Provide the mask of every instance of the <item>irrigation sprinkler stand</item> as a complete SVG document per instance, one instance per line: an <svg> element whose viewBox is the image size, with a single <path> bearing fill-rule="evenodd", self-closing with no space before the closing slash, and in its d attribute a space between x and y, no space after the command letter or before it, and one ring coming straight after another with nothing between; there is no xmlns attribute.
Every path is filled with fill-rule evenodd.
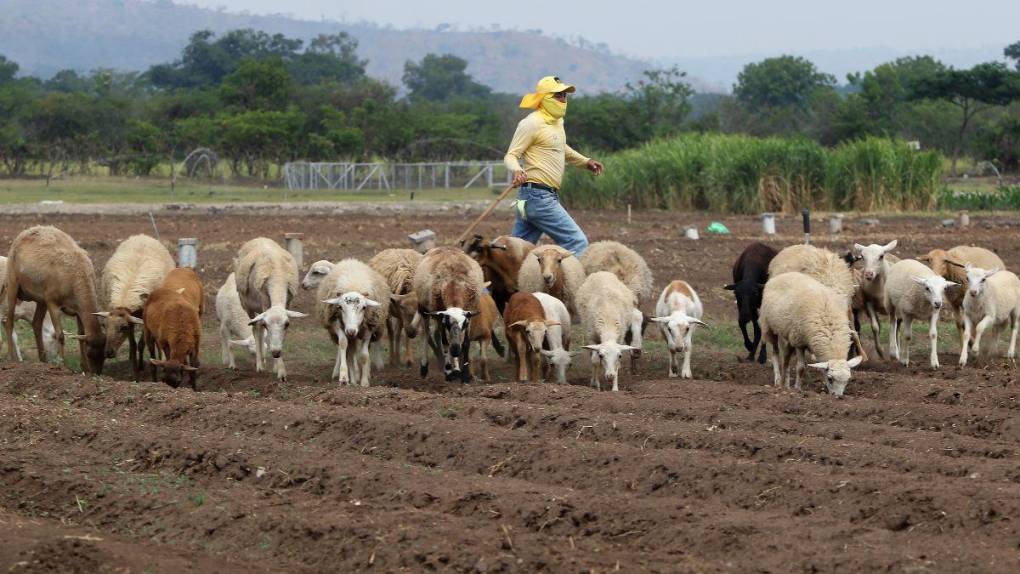
<svg viewBox="0 0 1020 574"><path fill-rule="evenodd" d="M810 225L810 213L809 209L803 209L802 214L802 218L805 241L804 240L805 245L810 245L811 234Z"/></svg>
<svg viewBox="0 0 1020 574"><path fill-rule="evenodd" d="M760 215L761 216L764 235L775 235L776 233L775 214L767 212Z"/></svg>
<svg viewBox="0 0 1020 574"><path fill-rule="evenodd" d="M436 232L426 229L411 234L407 236L412 244L412 248L418 252L423 254L436 246Z"/></svg>
<svg viewBox="0 0 1020 574"><path fill-rule="evenodd" d="M843 214L832 214L829 218L829 230L830 234L837 235L842 232L842 226Z"/></svg>
<svg viewBox="0 0 1020 574"><path fill-rule="evenodd" d="M195 268L197 265L197 250L198 238L180 238L178 242L178 265L181 267Z"/></svg>
<svg viewBox="0 0 1020 574"><path fill-rule="evenodd" d="M291 254L295 261L298 268L300 269L303 264L303 233L284 233L286 250Z"/></svg>

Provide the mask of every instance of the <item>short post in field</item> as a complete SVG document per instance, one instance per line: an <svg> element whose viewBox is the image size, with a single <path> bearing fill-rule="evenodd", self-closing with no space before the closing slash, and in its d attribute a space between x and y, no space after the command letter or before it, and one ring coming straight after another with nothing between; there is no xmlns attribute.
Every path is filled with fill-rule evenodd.
<svg viewBox="0 0 1020 574"><path fill-rule="evenodd" d="M843 214L831 214L829 217L829 230L830 234L837 235L842 232L842 226Z"/></svg>
<svg viewBox="0 0 1020 574"><path fill-rule="evenodd" d="M631 204L628 203L627 208L627 221L628 225L632 223L632 208Z"/></svg>
<svg viewBox="0 0 1020 574"><path fill-rule="evenodd" d="M198 238L180 238L178 242L178 266L181 267L195 268L197 265L197 252Z"/></svg>
<svg viewBox="0 0 1020 574"><path fill-rule="evenodd" d="M761 214L762 225L763 229L763 233L766 235L775 235L776 233L775 214L768 212Z"/></svg>
<svg viewBox="0 0 1020 574"><path fill-rule="evenodd" d="M802 209L802 217L803 227L805 239L804 241L805 245L810 245L810 237L811 233L810 226L810 213L809 209Z"/></svg>
<svg viewBox="0 0 1020 574"><path fill-rule="evenodd" d="M303 233L284 233L286 250L291 254L295 261L298 268L301 268L303 261Z"/></svg>
<svg viewBox="0 0 1020 574"><path fill-rule="evenodd" d="M960 210L958 217L958 222L959 220L958 226L961 228L967 227L970 225L969 212L968 210Z"/></svg>
<svg viewBox="0 0 1020 574"><path fill-rule="evenodd" d="M414 249L420 253L424 253L436 246L436 241L437 237L435 232L429 229L425 229L408 235L408 238L411 242L413 250Z"/></svg>
<svg viewBox="0 0 1020 574"><path fill-rule="evenodd" d="M695 240L699 240L699 232L697 226L686 226L685 229L684 234L687 239Z"/></svg>

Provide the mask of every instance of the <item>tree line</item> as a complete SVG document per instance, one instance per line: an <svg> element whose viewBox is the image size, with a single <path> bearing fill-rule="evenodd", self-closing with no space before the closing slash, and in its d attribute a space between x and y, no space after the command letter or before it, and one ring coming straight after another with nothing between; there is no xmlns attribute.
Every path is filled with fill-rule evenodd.
<svg viewBox="0 0 1020 574"><path fill-rule="evenodd" d="M355 40L345 34L321 35L308 42L244 28L218 36L206 30L193 34L178 59L138 73L101 69L86 73L64 70L47 79L19 76L17 64L0 55L0 173L16 177L56 170L89 173L102 165L111 175L150 175L159 164L179 160L196 147L211 147L236 175L269 178L273 167L297 159L316 161L365 160L429 161L500 158L522 112L516 106L521 94L499 94L471 78L465 59L435 53L405 64L402 89L368 77ZM677 68L650 70L620 93L584 95L571 99L567 120L571 144L589 154L611 152L687 132L714 132L807 138L829 146L877 135L915 140L954 158L966 155L997 162L1003 171L1020 168L1020 41L1003 50L1011 65L993 62L956 70L928 56L906 57L848 77L842 85L804 58L783 55L746 65L729 95L695 93Z"/></svg>

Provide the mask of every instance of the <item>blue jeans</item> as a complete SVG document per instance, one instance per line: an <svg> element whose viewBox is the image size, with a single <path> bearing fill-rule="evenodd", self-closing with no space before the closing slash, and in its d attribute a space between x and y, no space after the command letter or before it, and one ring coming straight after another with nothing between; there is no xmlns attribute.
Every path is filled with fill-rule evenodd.
<svg viewBox="0 0 1020 574"><path fill-rule="evenodd" d="M558 245L580 257L587 248L589 243L584 233L561 205L557 193L530 187L527 183L518 190L518 201L524 201L524 218L518 205L515 211L516 217L512 235L536 244L543 232L546 234Z"/></svg>

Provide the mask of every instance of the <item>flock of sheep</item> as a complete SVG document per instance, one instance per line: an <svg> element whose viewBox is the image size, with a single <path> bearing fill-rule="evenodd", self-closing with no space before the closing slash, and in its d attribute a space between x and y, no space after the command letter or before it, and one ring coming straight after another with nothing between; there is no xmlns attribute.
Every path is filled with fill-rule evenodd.
<svg viewBox="0 0 1020 574"><path fill-rule="evenodd" d="M478 236L458 247L434 247L423 254L411 249L386 249L366 262L353 259L314 262L302 281L293 256L270 238L253 238L239 249L232 272L215 295L223 363L235 368L232 346L242 346L254 355L256 371L264 371L267 353L272 356L277 378L287 380L282 348L290 321L308 316L289 307L299 288L317 290L315 315L338 349L331 378L341 384L370 385L372 368L381 366L381 353L372 351L386 336L392 364L412 365L416 357L410 341L422 334L421 375L426 377L433 357L447 380L472 381L472 347L477 345L481 377L489 381L486 347L506 354L495 327L501 322L520 381L565 380L571 361L572 324L579 322L592 366L592 386L618 388L621 358L628 353L634 370L641 352L643 331L650 322L659 326L670 353L668 376L690 378L692 339L696 327L705 326L701 301L688 281L671 280L658 297L654 316L646 317L639 309L652 297L653 276L643 257L616 241L595 242L579 257L555 245L535 245L508 235L489 240ZM936 326L943 305L953 309L962 338L960 364L979 351L982 333L1008 324L1013 332L1007 356L1013 358L1020 313L1020 280L990 250L968 247L932 251L920 261L894 258L895 241L885 245L857 245L845 257L805 244L778 251L759 242L748 246L734 265L733 275L740 325L750 358L765 363L765 344L771 345L775 384L799 387L805 367L821 369L829 392L842 396L852 369L867 358L857 335L861 312L870 321L880 357L878 314L890 315L890 353L907 365L913 320L930 321L931 367L938 367ZM41 361L63 351L64 336L80 341L83 369L97 374L127 340L134 379L148 366L153 377L176 387L186 380L193 389L198 375L203 301L201 280L191 268L178 268L162 243L145 235L132 236L120 244L104 268L98 285L89 255L57 227L39 226L22 231L13 242L4 274L5 334L10 359L21 359L13 328L15 319L31 320ZM61 312L77 318L77 335L59 330Z"/></svg>

